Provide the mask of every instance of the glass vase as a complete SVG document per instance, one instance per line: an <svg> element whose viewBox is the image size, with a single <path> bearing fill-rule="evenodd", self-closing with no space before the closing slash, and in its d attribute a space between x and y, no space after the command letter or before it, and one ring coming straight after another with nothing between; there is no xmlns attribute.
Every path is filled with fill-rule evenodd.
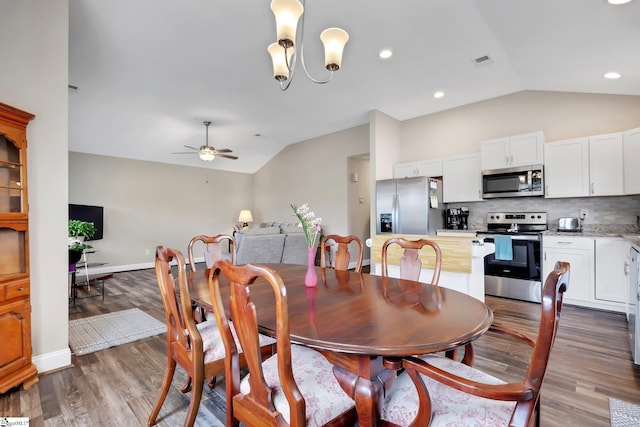
<svg viewBox="0 0 640 427"><path fill-rule="evenodd" d="M310 287L317 287L317 276L315 266L315 260L316 246L308 248L308 266L307 271L305 275L305 286Z"/></svg>

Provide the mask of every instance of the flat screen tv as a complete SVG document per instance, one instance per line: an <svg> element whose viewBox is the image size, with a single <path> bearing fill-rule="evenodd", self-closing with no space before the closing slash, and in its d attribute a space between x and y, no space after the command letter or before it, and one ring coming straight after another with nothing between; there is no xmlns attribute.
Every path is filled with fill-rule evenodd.
<svg viewBox="0 0 640 427"><path fill-rule="evenodd" d="M76 204L69 204L69 220L78 220L95 223L96 231L94 237L86 240L98 240L103 238L103 207L101 206L80 205Z"/></svg>

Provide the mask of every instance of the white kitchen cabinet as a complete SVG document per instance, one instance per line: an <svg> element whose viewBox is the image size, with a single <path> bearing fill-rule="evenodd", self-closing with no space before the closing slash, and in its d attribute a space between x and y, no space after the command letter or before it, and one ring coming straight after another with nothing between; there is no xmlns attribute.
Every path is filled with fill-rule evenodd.
<svg viewBox="0 0 640 427"><path fill-rule="evenodd" d="M623 176L623 150L622 133L607 134L589 137L589 153L590 165L589 169L590 181L590 196L622 195L624 193Z"/></svg>
<svg viewBox="0 0 640 427"><path fill-rule="evenodd" d="M544 144L544 135L542 131L537 132L483 141L481 143L481 170L489 170L516 167L520 166L542 164L544 160L543 154Z"/></svg>
<svg viewBox="0 0 640 427"><path fill-rule="evenodd" d="M443 203L458 202L481 201L482 197L480 162L480 153L444 158L442 170L443 174Z"/></svg>
<svg viewBox="0 0 640 427"><path fill-rule="evenodd" d="M627 297L627 285L626 266L630 245L625 239L613 237L552 236L543 237L543 278L551 271L557 261L568 261L571 269L569 287L564 296L564 301L570 304L621 312L626 312Z"/></svg>
<svg viewBox="0 0 640 427"><path fill-rule="evenodd" d="M628 288L628 279L627 274L630 245L624 238L595 238L595 299L599 300L623 303L626 308Z"/></svg>
<svg viewBox="0 0 640 427"><path fill-rule="evenodd" d="M565 261L570 263L570 278L568 290L564 294L564 302L580 305L588 305L594 299L593 295L594 283L594 257L595 253L594 242L593 238L566 236L543 236L543 282L547 275L554 269L556 261Z"/></svg>
<svg viewBox="0 0 640 427"><path fill-rule="evenodd" d="M629 130L622 133L623 144L624 192L624 194L640 194L640 128Z"/></svg>
<svg viewBox="0 0 640 427"><path fill-rule="evenodd" d="M545 143L544 154L545 198L580 197L588 197L590 193L589 166L589 139L586 137L574 139Z"/></svg>
<svg viewBox="0 0 640 427"><path fill-rule="evenodd" d="M399 163L394 166L393 170L393 174L394 178L399 178L414 177L418 176L417 173L417 169L416 162L410 162L406 163Z"/></svg>
<svg viewBox="0 0 640 427"><path fill-rule="evenodd" d="M423 176L430 177L438 177L442 176L442 160L440 157L439 159L427 160L415 162L399 163L394 166L394 178L399 178Z"/></svg>

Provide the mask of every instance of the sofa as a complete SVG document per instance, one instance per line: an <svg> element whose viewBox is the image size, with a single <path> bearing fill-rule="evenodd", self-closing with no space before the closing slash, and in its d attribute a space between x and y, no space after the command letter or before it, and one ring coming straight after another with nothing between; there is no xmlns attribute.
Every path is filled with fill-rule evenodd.
<svg viewBox="0 0 640 427"><path fill-rule="evenodd" d="M264 223L260 227L241 231L235 233L236 245L236 258L237 264L256 263L283 263L307 265L307 248L305 236L302 228L294 224Z"/></svg>

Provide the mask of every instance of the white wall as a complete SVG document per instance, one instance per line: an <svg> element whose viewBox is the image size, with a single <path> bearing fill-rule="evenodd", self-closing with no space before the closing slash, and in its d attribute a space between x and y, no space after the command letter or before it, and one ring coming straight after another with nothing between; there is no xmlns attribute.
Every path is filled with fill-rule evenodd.
<svg viewBox="0 0 640 427"><path fill-rule="evenodd" d="M95 271L121 271L131 269L153 267L156 245L172 247L181 251L187 257L187 246L191 238L199 234L211 235L232 232L241 209L251 209L253 196L252 175L201 168L174 165L71 152L69 156L69 203L104 206L104 239L90 242L97 253L90 255L90 262L108 264Z"/></svg>
<svg viewBox="0 0 640 427"><path fill-rule="evenodd" d="M275 221L289 223L298 222L290 207L291 203L301 204L307 202L316 215L323 219L323 234L348 234L347 184L348 179L347 157L368 153L369 147L368 126L364 125L288 146L254 175L254 221L259 222Z"/></svg>
<svg viewBox="0 0 640 427"><path fill-rule="evenodd" d="M32 345L35 364L40 372L71 364L68 345L67 254L67 211L68 89L68 0L24 0L0 2L0 55L3 65L0 71L0 101L36 115L27 128L28 150L28 189L30 232L30 263L32 319Z"/></svg>

